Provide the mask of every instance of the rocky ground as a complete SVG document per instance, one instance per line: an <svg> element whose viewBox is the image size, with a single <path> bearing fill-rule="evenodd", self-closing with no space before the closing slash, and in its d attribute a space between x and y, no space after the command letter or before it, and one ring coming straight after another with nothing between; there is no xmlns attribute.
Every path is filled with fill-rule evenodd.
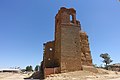
<svg viewBox="0 0 120 80"><path fill-rule="evenodd" d="M120 72L109 71L101 69L98 69L98 73L94 73L86 71L78 71L66 73L58 74L51 75L46 78L45 80L120 80Z"/></svg>
<svg viewBox="0 0 120 80"><path fill-rule="evenodd" d="M59 74L53 74L48 76L45 80L120 80L120 72L110 71L109 71L102 69L97 69L98 71L98 73L95 73L87 71L83 70L85 71L78 71L65 73ZM0 73L0 80L25 80L23 79L27 77L30 76L29 74L15 73Z"/></svg>

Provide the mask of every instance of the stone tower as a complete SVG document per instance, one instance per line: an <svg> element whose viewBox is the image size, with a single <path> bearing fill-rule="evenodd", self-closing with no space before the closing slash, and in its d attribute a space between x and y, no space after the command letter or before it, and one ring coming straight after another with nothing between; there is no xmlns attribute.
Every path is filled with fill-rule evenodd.
<svg viewBox="0 0 120 80"><path fill-rule="evenodd" d="M61 72L71 71L80 70L82 69L81 60L81 53L80 38L80 34L79 36L80 30L81 30L79 21L76 20L76 12L73 8L67 9L63 7L59 10L59 11L55 18L55 57L56 59L54 60L57 60L60 66ZM71 21L70 19L71 16Z"/></svg>
<svg viewBox="0 0 120 80"><path fill-rule="evenodd" d="M44 47L43 64L43 70L45 75L51 74L52 73L56 73L74 71L82 70L82 66L84 65L88 66L92 66L92 61L91 54L89 46L88 37L86 33L81 30L81 26L79 21L77 20L76 19L76 11L72 8L66 9L68 8L62 7L58 12L55 17L55 39L54 41L50 41L46 43L44 43Z"/></svg>

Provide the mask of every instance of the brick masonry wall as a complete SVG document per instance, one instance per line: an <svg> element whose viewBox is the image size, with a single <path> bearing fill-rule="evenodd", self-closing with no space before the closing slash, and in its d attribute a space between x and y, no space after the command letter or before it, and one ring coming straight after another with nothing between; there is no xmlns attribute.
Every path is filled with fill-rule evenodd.
<svg viewBox="0 0 120 80"><path fill-rule="evenodd" d="M54 45L54 41L51 41L44 44L44 54L43 59L45 69L46 68L54 67L54 54L55 50Z"/></svg>
<svg viewBox="0 0 120 80"><path fill-rule="evenodd" d="M55 67L57 68L45 68L44 70L45 74L45 78L47 75L53 74L56 74L60 72L59 67Z"/></svg>
<svg viewBox="0 0 120 80"><path fill-rule="evenodd" d="M61 29L61 71L63 72L72 71L81 70L81 56L80 45L80 41L79 43L80 39L79 34L80 27L77 27L72 24L70 25L60 25L62 26Z"/></svg>

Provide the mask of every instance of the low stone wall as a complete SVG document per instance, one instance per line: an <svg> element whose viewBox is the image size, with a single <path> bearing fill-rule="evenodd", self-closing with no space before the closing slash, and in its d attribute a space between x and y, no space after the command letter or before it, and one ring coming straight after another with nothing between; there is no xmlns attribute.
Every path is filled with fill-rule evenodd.
<svg viewBox="0 0 120 80"><path fill-rule="evenodd" d="M60 68L58 67L54 68L46 68L44 69L44 73L45 77L48 75L52 74L56 74L60 72Z"/></svg>

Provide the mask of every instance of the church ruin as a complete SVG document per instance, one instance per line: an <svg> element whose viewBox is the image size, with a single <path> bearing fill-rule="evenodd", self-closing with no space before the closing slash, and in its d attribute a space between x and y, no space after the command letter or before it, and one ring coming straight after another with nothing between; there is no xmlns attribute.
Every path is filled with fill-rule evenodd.
<svg viewBox="0 0 120 80"><path fill-rule="evenodd" d="M55 18L55 39L54 41L50 41L46 43L44 43L44 48L43 61L42 66L44 75L48 75L53 73L57 73L66 72L82 70L82 65L91 66L92 66L92 61L90 49L89 47L88 36L86 33L81 30L81 25L79 21L77 20L76 19L76 11L72 8L66 9L68 8L63 7L62 6L56 15Z"/></svg>

